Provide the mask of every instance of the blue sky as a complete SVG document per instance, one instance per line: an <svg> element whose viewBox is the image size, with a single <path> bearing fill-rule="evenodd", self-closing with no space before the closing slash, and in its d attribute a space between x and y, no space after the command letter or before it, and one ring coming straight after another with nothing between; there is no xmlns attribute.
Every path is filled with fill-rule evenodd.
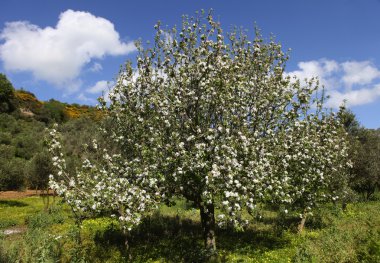
<svg viewBox="0 0 380 263"><path fill-rule="evenodd" d="M136 55L133 45L134 39L153 40L154 32L153 26L157 20L168 26L180 25L182 14L192 15L196 10L213 8L215 17L219 19L225 31L235 25L247 28L252 34L254 22L261 28L264 36L268 38L272 32L285 49L292 48L291 57L287 66L287 73L301 77L319 76L331 98L327 105L337 107L343 99L348 99L347 105L357 116L362 125L369 128L380 128L380 0L312 0L222 1L218 0L188 1L68 1L32 1L2 0L0 4L0 71L6 74L16 88L23 88L34 93L42 100L53 98L72 103L94 104L101 91L110 86L116 77L120 67L127 59L134 60Z"/></svg>

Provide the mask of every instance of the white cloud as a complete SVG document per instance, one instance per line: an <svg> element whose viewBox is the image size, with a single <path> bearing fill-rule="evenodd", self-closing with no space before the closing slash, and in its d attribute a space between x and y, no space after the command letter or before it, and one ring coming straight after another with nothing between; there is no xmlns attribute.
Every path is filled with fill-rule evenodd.
<svg viewBox="0 0 380 263"><path fill-rule="evenodd" d="M103 68L101 64L97 62L95 62L91 67L89 70L89 71L94 72L98 72L102 70Z"/></svg>
<svg viewBox="0 0 380 263"><path fill-rule="evenodd" d="M336 82L332 75L339 71L339 65L336 61L332 60L320 59L322 60L315 60L303 62L298 63L299 70L287 73L287 74L291 76L295 76L302 81L305 79L309 79L313 77L318 77L321 84L327 87L331 87Z"/></svg>
<svg viewBox="0 0 380 263"><path fill-rule="evenodd" d="M337 108L341 105L343 101L347 101L346 104L347 107L362 105L371 103L375 101L380 98L380 83L373 88L364 88L356 90L353 90L345 92L333 91L329 92L330 98L327 102L327 106L330 107Z"/></svg>
<svg viewBox="0 0 380 263"><path fill-rule="evenodd" d="M102 81L99 81L93 86L87 89L86 92L92 94L98 94L103 92L107 92L114 84L114 82L113 81L109 82L104 80L100 80Z"/></svg>
<svg viewBox="0 0 380 263"><path fill-rule="evenodd" d="M4 43L0 45L0 57L4 64L5 69L11 71L27 71L32 72L35 78L47 81L59 87L63 87L77 79L83 67L94 58L98 59L108 55L124 55L136 50L132 42L125 43L121 41L118 33L111 22L103 18L95 16L87 12L68 10L60 14L57 26L42 28L25 21L20 21L7 23L0 36Z"/></svg>
<svg viewBox="0 0 380 263"><path fill-rule="evenodd" d="M380 78L380 70L369 61L346 61L341 63L331 60L322 59L320 60L315 60L302 62L298 63L298 70L287 73L286 75L295 76L302 80L306 78L318 77L322 85L325 86L327 95L330 97L327 102L327 106L337 108L345 101L347 106L355 106L367 104L374 102L380 98L380 81L376 80Z"/></svg>
<svg viewBox="0 0 380 263"><path fill-rule="evenodd" d="M64 86L60 86L65 89L65 93L64 96L68 96L66 95L71 94L79 90L81 87L83 83L82 80L78 79L75 79L68 81L66 83L62 83L64 84Z"/></svg>
<svg viewBox="0 0 380 263"><path fill-rule="evenodd" d="M88 103L95 103L96 101L95 99L88 97L83 93L80 93L77 97L77 99L83 102Z"/></svg>
<svg viewBox="0 0 380 263"><path fill-rule="evenodd" d="M350 61L342 63L342 66L345 74L342 80L347 86L351 86L357 84L361 85L370 83L375 79L380 77L380 72L371 62L367 61L358 62L356 61Z"/></svg>

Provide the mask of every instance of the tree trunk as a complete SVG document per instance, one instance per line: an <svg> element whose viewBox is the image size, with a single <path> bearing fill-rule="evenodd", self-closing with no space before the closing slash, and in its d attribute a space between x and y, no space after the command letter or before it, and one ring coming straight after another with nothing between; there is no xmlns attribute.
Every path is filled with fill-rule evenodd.
<svg viewBox="0 0 380 263"><path fill-rule="evenodd" d="M300 235L303 231L306 220L307 214L306 208L303 212L301 221L300 222L298 226L298 232Z"/></svg>
<svg viewBox="0 0 380 263"><path fill-rule="evenodd" d="M347 203L348 202L344 201L342 203L342 210L345 211L347 210Z"/></svg>
<svg viewBox="0 0 380 263"><path fill-rule="evenodd" d="M216 249L215 232L215 222L214 209L214 205L212 204L208 204L206 205L202 205L200 206L200 210L201 222L204 236L205 248L213 253Z"/></svg>
<svg viewBox="0 0 380 263"><path fill-rule="evenodd" d="M56 199L55 201L56 193L54 189L52 195L53 193L53 203L55 206L55 203ZM49 188L48 191L49 193Z"/></svg>
<svg viewBox="0 0 380 263"><path fill-rule="evenodd" d="M47 204L45 210L48 210L50 206L50 198L48 190L44 190L46 191L47 199Z"/></svg>
<svg viewBox="0 0 380 263"><path fill-rule="evenodd" d="M128 231L126 230L124 230L124 246L127 251L129 250L129 246Z"/></svg>
<svg viewBox="0 0 380 263"><path fill-rule="evenodd" d="M130 234L128 230L124 228L123 230L124 240L124 248L127 253L127 258L128 256L129 261L133 262L132 254L131 254L129 250L130 248L130 244L129 240Z"/></svg>
<svg viewBox="0 0 380 263"><path fill-rule="evenodd" d="M126 229L128 228L123 227L124 242L124 246L127 251L128 251L130 246L129 241L129 230ZM124 217L125 213L124 212L124 207L121 205L119 208L119 214Z"/></svg>

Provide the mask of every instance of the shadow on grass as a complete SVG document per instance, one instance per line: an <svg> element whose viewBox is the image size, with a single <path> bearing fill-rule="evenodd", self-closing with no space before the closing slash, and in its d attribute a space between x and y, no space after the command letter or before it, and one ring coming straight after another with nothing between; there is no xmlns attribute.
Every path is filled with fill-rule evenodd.
<svg viewBox="0 0 380 263"><path fill-rule="evenodd" d="M202 231L200 223L187 219L182 219L179 217L163 216L157 213L149 218L145 219L138 228L132 231L129 241L130 247L128 252L129 262L142 262L153 261L163 259L167 262L207 262L208 256L203 246ZM278 235L273 231L248 229L243 232L237 232L232 229L217 229L217 247L220 252L219 259L220 262L225 262L224 257L229 254L237 253L244 255L251 256L261 252L286 246L289 240L282 235ZM103 236L108 239L103 241L99 239L96 241L101 243L113 240L114 244L119 242L118 248L123 249L120 245L120 234L114 233L114 238L107 235ZM122 254L127 255L126 250Z"/></svg>
<svg viewBox="0 0 380 263"><path fill-rule="evenodd" d="M0 200L0 206L7 207L5 206L12 207L22 207L29 206L23 202L18 201L14 200Z"/></svg>
<svg viewBox="0 0 380 263"><path fill-rule="evenodd" d="M169 216L163 215L158 212L157 213L145 219L136 229L132 230L128 239L129 247L129 251L125 250L124 243L124 237L119 229L111 229L96 236L94 241L101 247L116 247L122 255L126 258L126 262L151 262L162 260L166 262L206 262L209 257L203 246L202 229L200 222L178 216ZM238 255L254 258L267 251L281 249L287 247L290 242L290 237L284 232L296 232L299 221L298 217L294 215L290 215L283 217L263 217L257 220L256 222L243 232L237 232L232 229L216 229L217 248L219 253L218 262L228 262L225 258L229 255ZM315 229L324 227L324 222L318 217L309 217L307 223L307 227L311 229Z"/></svg>
<svg viewBox="0 0 380 263"><path fill-rule="evenodd" d="M136 229L131 235L131 247L130 251L131 257L131 261L145 262L151 260L164 259L169 262L202 262L205 256L204 254L200 224L191 220L187 219L182 220L178 217L163 216L158 213L143 221L139 228Z"/></svg>

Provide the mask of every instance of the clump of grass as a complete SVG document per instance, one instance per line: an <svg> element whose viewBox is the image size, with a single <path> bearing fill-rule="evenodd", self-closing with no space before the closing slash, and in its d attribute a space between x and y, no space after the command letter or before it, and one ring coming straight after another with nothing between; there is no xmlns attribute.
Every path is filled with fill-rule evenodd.
<svg viewBox="0 0 380 263"><path fill-rule="evenodd" d="M299 245L293 259L296 262L380 262L380 216L379 203L370 202L358 203L354 205L350 204L347 208L347 211L339 213L325 221L329 221L329 225L319 231L312 239L306 233L299 241Z"/></svg>
<svg viewBox="0 0 380 263"><path fill-rule="evenodd" d="M32 214L27 217L26 222L28 227L26 232L23 236L18 235L7 238L3 237L0 241L0 249L1 253L0 256L4 262L46 262L46 263L59 261L63 252L60 246L59 241L54 234L51 233L49 227L54 224L59 224L64 222L64 218L59 208L54 208L47 211Z"/></svg>
<svg viewBox="0 0 380 263"><path fill-rule="evenodd" d="M7 220L12 219L16 225L25 225L25 218L31 215L39 212L43 210L44 206L42 198L35 196L33 197L29 197L18 200L0 200L0 220Z"/></svg>
<svg viewBox="0 0 380 263"><path fill-rule="evenodd" d="M0 230L15 226L17 225L17 221L13 220L15 219L9 218L3 218L1 219L0 220Z"/></svg>
<svg viewBox="0 0 380 263"><path fill-rule="evenodd" d="M57 207L51 207L45 212L40 212L33 215L29 216L25 220L30 230L31 229L37 229L46 228L53 225L54 224L61 224L65 221L65 217L63 213L62 212L61 208Z"/></svg>

